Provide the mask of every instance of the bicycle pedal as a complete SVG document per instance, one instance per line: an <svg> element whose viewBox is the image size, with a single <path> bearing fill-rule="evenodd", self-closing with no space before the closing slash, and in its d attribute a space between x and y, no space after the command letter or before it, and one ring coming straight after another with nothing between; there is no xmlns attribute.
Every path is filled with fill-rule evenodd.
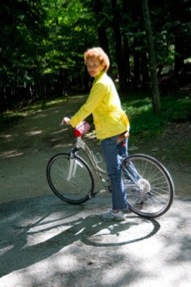
<svg viewBox="0 0 191 287"><path fill-rule="evenodd" d="M92 193L90 194L89 195L90 200L91 199L95 198L95 197L97 193Z"/></svg>

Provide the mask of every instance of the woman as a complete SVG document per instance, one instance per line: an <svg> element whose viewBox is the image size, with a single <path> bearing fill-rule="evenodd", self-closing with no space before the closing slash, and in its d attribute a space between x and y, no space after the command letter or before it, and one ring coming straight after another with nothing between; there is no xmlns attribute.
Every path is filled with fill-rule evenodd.
<svg viewBox="0 0 191 287"><path fill-rule="evenodd" d="M62 120L65 124L69 124L75 127L77 125L91 114L92 114L96 131L96 136L101 142L101 146L107 169L108 174L110 178L112 186L112 209L101 215L102 220L107 221L120 220L124 220L124 211L128 206L126 195L124 188L123 181L121 177L121 168L119 159L119 155L127 155L127 139L124 139L122 143L117 143L119 136L129 131L129 121L124 111L122 110L120 100L112 79L106 74L110 64L107 54L100 48L96 47L87 50L84 54L84 62L87 68L89 75L94 78L93 84L89 96L87 100L71 119L66 117Z"/></svg>

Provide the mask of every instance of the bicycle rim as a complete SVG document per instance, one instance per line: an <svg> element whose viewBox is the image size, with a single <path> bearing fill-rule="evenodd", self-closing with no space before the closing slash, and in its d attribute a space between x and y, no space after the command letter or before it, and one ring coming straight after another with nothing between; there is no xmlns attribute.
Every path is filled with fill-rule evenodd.
<svg viewBox="0 0 191 287"><path fill-rule="evenodd" d="M135 213L141 216L149 218L155 218L160 216L167 212L171 205L173 201L174 191L174 186L172 178L167 170L159 161L154 158L150 156L141 154L136 154L138 155L133 155L126 158L123 163L123 170L125 190L126 190L130 209ZM131 180L129 176L124 173L125 168L127 170L127 174L133 176L135 183Z"/></svg>
<svg viewBox="0 0 191 287"><path fill-rule="evenodd" d="M49 161L47 165L46 174L48 183L51 189L55 194L57 196L62 200L69 203L74 204L79 204L83 203L88 200L93 192L94 186L94 182L92 174L89 167L83 159L75 155L72 159L68 153L61 153L52 157Z"/></svg>

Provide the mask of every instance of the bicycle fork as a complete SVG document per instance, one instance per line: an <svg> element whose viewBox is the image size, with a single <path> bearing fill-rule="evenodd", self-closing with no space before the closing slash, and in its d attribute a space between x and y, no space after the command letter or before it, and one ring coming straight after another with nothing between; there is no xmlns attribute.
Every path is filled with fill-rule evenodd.
<svg viewBox="0 0 191 287"><path fill-rule="evenodd" d="M74 178L76 174L77 166L80 166L82 169L83 167L78 160L73 157L72 158L71 154L68 160L69 160L69 165L68 172L67 181L69 181L73 178Z"/></svg>
<svg viewBox="0 0 191 287"><path fill-rule="evenodd" d="M75 178L75 175L77 167L77 163L75 159L73 158L69 158L69 168L68 172L67 181L70 181L74 176Z"/></svg>

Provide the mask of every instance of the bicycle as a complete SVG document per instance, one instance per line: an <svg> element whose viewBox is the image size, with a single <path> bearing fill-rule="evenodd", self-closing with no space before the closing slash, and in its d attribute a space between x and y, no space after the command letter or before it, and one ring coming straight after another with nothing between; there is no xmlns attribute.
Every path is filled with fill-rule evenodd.
<svg viewBox="0 0 191 287"><path fill-rule="evenodd" d="M85 130L81 132L76 128L72 129L76 140L75 144L69 151L56 154L49 159L46 170L47 181L54 194L62 200L70 204L80 204L84 203L88 200L94 198L99 193L107 191L112 192L112 188L106 171L99 166L100 158L93 153L84 140L84 136L89 130L90 125L84 121L81 126ZM145 154L135 154L120 158L121 164L121 169L125 190L127 194L129 209L137 215L148 218L155 218L160 216L167 212L172 205L174 194L174 185L170 174L163 164L153 157ZM104 188L95 192L95 174ZM81 149L85 152L90 162L89 164L88 162L78 154Z"/></svg>

